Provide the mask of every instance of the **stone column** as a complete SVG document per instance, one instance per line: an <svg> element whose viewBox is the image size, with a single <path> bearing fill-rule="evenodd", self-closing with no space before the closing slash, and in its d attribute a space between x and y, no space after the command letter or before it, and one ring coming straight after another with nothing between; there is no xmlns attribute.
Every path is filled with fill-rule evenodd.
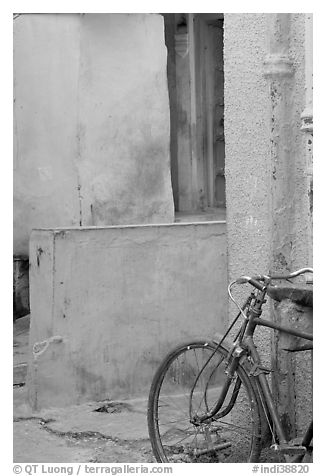
<svg viewBox="0 0 326 476"><path fill-rule="evenodd" d="M263 63L266 55L266 28L268 14L233 14L224 15L224 33L225 117L224 127L225 139L225 160L227 232L228 250L228 280L230 281L244 274L255 274L269 271L270 263L271 208L270 189L270 126L269 122L270 112L270 104L267 81L264 75ZM268 367L270 356L270 340L268 332L259 332L257 338ZM240 300L244 299L249 288L240 288L236 290L236 298ZM229 316L233 320L236 308L230 303Z"/></svg>
<svg viewBox="0 0 326 476"><path fill-rule="evenodd" d="M305 49L304 53L305 61L305 68L304 72L305 82L305 106L301 116L302 149L304 154L303 161L306 171L304 187L307 202L306 206L307 210L307 217L306 222L307 226L306 239L308 246L308 261L311 266L313 262L313 162L313 15L308 13L305 16ZM296 400L296 425L299 430L305 428L312 417L312 381L313 365L312 352L304 352L296 356L296 371L295 378L297 399ZM311 325L313 320L311 313Z"/></svg>
<svg viewBox="0 0 326 476"><path fill-rule="evenodd" d="M291 237L293 210L293 196L291 175L289 172L291 168L291 133L291 91L294 71L292 62L289 57L290 25L290 14L278 14L269 14L269 29L268 33L269 51L265 59L265 76L269 83L269 91L271 107L270 130L271 190L271 205L272 210L271 221L271 270L286 273L290 270L292 241ZM274 397L278 400L283 427L287 430L287 437L293 437L295 421L294 394L294 368L291 354L283 352L280 345L280 336L276 333L272 338L274 351L272 357L275 372L272 377ZM275 303L271 302L271 309L275 322L282 324L282 314L277 312Z"/></svg>
<svg viewBox="0 0 326 476"><path fill-rule="evenodd" d="M272 234L271 238L272 254L272 266L274 271L288 272L291 263L291 230L293 199L293 182L290 172L293 162L291 146L292 140L291 116L292 104L291 92L294 72L293 64L289 56L290 14L269 14L269 52L264 60L265 76L269 83L269 92L271 109L270 126L271 191L272 213Z"/></svg>
<svg viewBox="0 0 326 476"><path fill-rule="evenodd" d="M307 168L307 190L309 197L309 213L310 223L309 238L310 262L312 262L312 245L313 201L313 53L313 14L305 14L305 108L301 115L302 124L300 129L303 133L303 137L306 154Z"/></svg>
<svg viewBox="0 0 326 476"><path fill-rule="evenodd" d="M300 116L304 108L304 63L309 53L307 45L305 54L304 14L225 14L224 29L225 99L226 184L228 261L229 281L243 274L252 274L266 272L289 272L304 266L310 266L308 231L308 211L309 205L306 182L306 163ZM272 357L276 371L272 377L275 396L279 399L281 413L291 436L294 432L297 416L293 402L295 396L297 402L306 391L299 383L295 361L298 357L292 358L282 350L277 339L273 344L276 350ZM256 342L267 366L271 357L270 331L257 332ZM281 317L267 306L263 313L280 321ZM249 291L239 289L235 296L241 300L241 292ZM230 320L234 315L234 307L230 305ZM307 371L305 377L308 382Z"/></svg>
<svg viewBox="0 0 326 476"><path fill-rule="evenodd" d="M297 117L298 102L297 95L299 88L303 89L304 85L300 83L300 67L296 69L292 59L301 53L299 44L295 46L296 50L291 49L291 34L297 20L290 14L269 14L269 25L268 36L269 50L264 62L264 75L268 81L271 110L270 125L270 140L271 186L270 190L271 208L271 234L270 238L271 254L270 268L275 272L285 274L299 267L307 266L310 262L308 250L312 247L304 244L308 235L307 231L305 202L301 194L308 190L304 183L306 177L301 177L299 171L302 165L303 150L297 147ZM303 390L296 387L296 358L291 353L284 351L282 344L282 335L275 333L272 339L272 345L273 353L272 358L275 371L272 377L274 395L278 403L279 414L289 439L296 436L297 429L296 400L298 390L301 394ZM286 313L281 313L275 302L271 302L271 314L276 322L284 325ZM295 313L298 321L301 310L294 310L290 312ZM309 56L306 46L305 59ZM309 117L309 111L303 115Z"/></svg>

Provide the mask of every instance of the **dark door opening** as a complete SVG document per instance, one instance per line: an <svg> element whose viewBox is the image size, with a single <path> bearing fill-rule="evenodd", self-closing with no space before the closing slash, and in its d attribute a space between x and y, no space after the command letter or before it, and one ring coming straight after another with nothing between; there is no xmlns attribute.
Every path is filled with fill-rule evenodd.
<svg viewBox="0 0 326 476"><path fill-rule="evenodd" d="M171 139L170 145L172 184L176 212L210 211L214 209L225 208L225 189L224 166L225 162L224 131L224 79L223 56L223 14L173 14L164 14L165 26L165 39L168 52L168 62L167 71L170 105Z"/></svg>

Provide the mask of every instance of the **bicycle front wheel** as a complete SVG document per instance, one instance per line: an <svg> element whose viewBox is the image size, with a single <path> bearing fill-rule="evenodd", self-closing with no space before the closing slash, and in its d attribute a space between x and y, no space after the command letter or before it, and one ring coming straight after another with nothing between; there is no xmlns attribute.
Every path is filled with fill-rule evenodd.
<svg viewBox="0 0 326 476"><path fill-rule="evenodd" d="M261 449L261 423L257 397L248 375L243 367L239 365L219 411L214 417L199 424L195 416L207 414L215 405L220 396L227 377L226 373L228 352L224 347L203 341L196 341L180 345L168 354L156 372L151 388L148 405L148 428L153 451L158 462L203 463L258 462Z"/></svg>

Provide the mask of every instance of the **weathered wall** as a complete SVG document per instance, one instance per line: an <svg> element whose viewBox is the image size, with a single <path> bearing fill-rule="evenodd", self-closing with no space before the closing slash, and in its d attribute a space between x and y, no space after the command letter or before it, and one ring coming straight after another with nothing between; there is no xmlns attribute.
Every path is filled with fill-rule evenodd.
<svg viewBox="0 0 326 476"><path fill-rule="evenodd" d="M34 407L59 406L94 399L147 395L153 375L163 355L178 341L201 335L206 336L224 329L227 293L225 223L209 222L210 223L113 227L92 229L36 230L32 233L30 249L31 271L31 307L30 360L28 368L28 388L30 401Z"/></svg>
<svg viewBox="0 0 326 476"><path fill-rule="evenodd" d="M77 190L78 185L76 171L77 147L76 135L77 107L77 91L79 56L79 36L80 20L78 15L24 15L15 19L14 28L14 253L28 255L28 240L31 229L36 226L59 226L79 224L79 202Z"/></svg>
<svg viewBox="0 0 326 476"><path fill-rule="evenodd" d="M294 180L294 191L293 195L294 213L293 267L298 268L305 263L313 265L312 220L312 122L310 132L302 130L302 119L308 107L311 107L310 113L312 114L312 96L310 105L307 96L307 89L312 88L312 14L310 14L311 20L311 31L307 30L306 23L308 14L291 14L291 32L289 46L289 54L294 66L293 102L294 106L293 116L294 143L292 152L294 165L292 173ZM299 353L293 358L296 371L294 380L296 400L296 419L299 430L305 428L311 416L312 408L311 408L313 384L312 379L313 362L311 351Z"/></svg>
<svg viewBox="0 0 326 476"><path fill-rule="evenodd" d="M14 86L15 94L14 119L14 254L27 254L29 234L32 228L84 225L104 225L132 223L173 222L173 204L169 164L169 115L163 18L157 14L30 14L18 16L14 26Z"/></svg>
<svg viewBox="0 0 326 476"><path fill-rule="evenodd" d="M229 280L244 274L252 274L273 271L293 271L300 267L311 266L311 247L306 148L300 127L302 122L300 118L305 106L305 60L308 53L304 47L304 14L225 14L225 120L227 221L228 263ZM295 359L278 352L276 348L277 381L275 387L283 411L290 412L294 406L291 399L297 397L296 420L299 428L306 419L311 390L309 385L303 386L299 372L293 380L292 375L296 368ZM263 331L257 340L267 361L271 357L269 331ZM309 380L310 357L306 355L300 359L305 368L304 377Z"/></svg>
<svg viewBox="0 0 326 476"><path fill-rule="evenodd" d="M229 280L235 279L241 275L256 274L268 271L270 263L270 246L271 226L270 221L271 207L270 192L271 188L270 141L269 119L270 115L270 101L266 79L263 74L263 64L266 53L266 16L261 14L224 14L224 64L225 86L225 122L226 164L225 168L226 182L227 239L228 247L228 268ZM268 349L269 336L262 336L262 349ZM234 316L235 306L230 309ZM266 359L270 353L266 350Z"/></svg>

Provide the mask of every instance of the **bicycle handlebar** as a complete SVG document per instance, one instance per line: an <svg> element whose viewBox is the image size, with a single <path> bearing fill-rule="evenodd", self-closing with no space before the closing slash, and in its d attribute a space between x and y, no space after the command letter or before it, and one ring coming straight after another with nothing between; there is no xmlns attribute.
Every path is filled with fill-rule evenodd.
<svg viewBox="0 0 326 476"><path fill-rule="evenodd" d="M287 275L274 275L270 276L266 275L260 275L249 277L251 276L241 276L234 282L238 284L243 284L248 283L252 285L258 289L262 291L264 288L266 286L259 281L264 281L265 283L269 282L273 280L285 280L289 279L294 278L302 274L309 273L313 273L313 268L307 268L302 268L294 272Z"/></svg>
<svg viewBox="0 0 326 476"><path fill-rule="evenodd" d="M243 284L248 283L252 285L260 291L264 291L268 286L272 280L285 280L289 279L294 278L302 274L309 273L313 273L313 268L302 268L287 275L275 275L271 276L265 275L260 275L249 277L251 276L242 276L235 280L231 282L228 286L228 293L230 298L234 303L237 307L239 311L239 316L241 313L246 320L247 318L243 309L234 298L232 295L231 288L236 284Z"/></svg>
<svg viewBox="0 0 326 476"><path fill-rule="evenodd" d="M302 268L288 275L276 275L269 277L273 280L274 279L290 279L298 276L302 274L309 273L313 273L313 268L311 268L305 267L307 268Z"/></svg>

